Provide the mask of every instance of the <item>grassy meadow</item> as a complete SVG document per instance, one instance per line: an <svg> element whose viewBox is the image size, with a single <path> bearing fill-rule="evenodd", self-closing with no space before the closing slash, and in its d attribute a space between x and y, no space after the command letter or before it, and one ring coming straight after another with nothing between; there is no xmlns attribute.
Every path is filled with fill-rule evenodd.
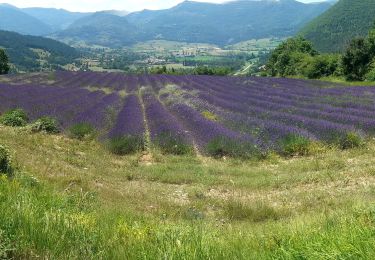
<svg viewBox="0 0 375 260"><path fill-rule="evenodd" d="M59 135L31 134L25 129L0 127L0 144L8 146L12 154L13 176L0 178L0 258L27 259L362 259L373 259L375 255L375 141L370 140L365 146L344 151L316 145L310 156L290 158L284 158L274 155L260 161L247 161L225 158L219 160L198 156L164 156L154 150L130 156L115 156L95 140L78 141Z"/></svg>

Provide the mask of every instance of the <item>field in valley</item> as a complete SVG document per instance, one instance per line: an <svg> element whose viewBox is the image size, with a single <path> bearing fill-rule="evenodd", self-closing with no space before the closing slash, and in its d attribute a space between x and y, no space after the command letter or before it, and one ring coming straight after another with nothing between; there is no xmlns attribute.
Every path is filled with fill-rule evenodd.
<svg viewBox="0 0 375 260"><path fill-rule="evenodd" d="M0 258L124 259L374 259L375 225L374 205L375 189L374 93L374 87L345 86L335 83L287 79L149 75L143 76L125 76L121 74L56 72L52 74L30 74L0 77L0 113L14 108L24 108L32 122L43 115L58 119L62 133L53 135L31 132L28 127L14 128L0 125L0 144L9 148L14 172L8 177L0 177ZM118 155L111 153L106 146L107 141L119 137L141 140L139 149L130 154ZM97 131L96 137L78 140L68 137L69 128L82 121L91 124Z"/></svg>
<svg viewBox="0 0 375 260"><path fill-rule="evenodd" d="M280 153L308 153L309 144L316 143L338 146L344 149L359 145L361 141L371 138L375 130L374 109L374 100L375 91L373 87L347 87L334 83L291 79L231 77L152 75L138 76L129 76L113 73L85 73L57 72L53 74L40 74L3 77L0 89L0 112L4 113L9 110L17 108L25 109L31 121L44 116L49 116L57 119L62 129L66 130L79 123L91 124L97 131L101 139L107 139L124 137L138 140L142 145L141 150L152 148L157 149L164 153L184 153L191 152L204 155L255 158L261 157L273 152Z"/></svg>

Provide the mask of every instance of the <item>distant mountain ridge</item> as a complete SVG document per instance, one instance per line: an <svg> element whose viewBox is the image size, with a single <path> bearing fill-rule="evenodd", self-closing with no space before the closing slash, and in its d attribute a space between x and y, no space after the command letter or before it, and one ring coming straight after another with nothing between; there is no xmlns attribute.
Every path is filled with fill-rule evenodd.
<svg viewBox="0 0 375 260"><path fill-rule="evenodd" d="M92 13L71 12L63 9L47 8L23 8L22 11L27 14L41 21L51 27L53 31L58 31L63 30L67 28L72 24L79 19L92 14Z"/></svg>
<svg viewBox="0 0 375 260"><path fill-rule="evenodd" d="M88 13L70 12L64 9L44 8L18 8L9 4L0 4L0 30L12 31L26 35L43 36L49 35L54 32L63 30L80 18L91 15L93 13Z"/></svg>
<svg viewBox="0 0 375 260"><path fill-rule="evenodd" d="M126 18L121 16L113 15L106 12L98 12L93 15L87 16L78 20L66 30L58 33L58 38L62 38L69 42L76 42L83 41L88 44L105 46L118 47L131 44L137 41L137 37L141 34L137 30L136 26L130 24Z"/></svg>
<svg viewBox="0 0 375 260"><path fill-rule="evenodd" d="M373 25L375 21L375 0L340 0L332 7L324 13L313 20L304 27L300 32L300 34L312 42L317 49L322 52L339 52L343 50L351 39L360 36L365 36Z"/></svg>
<svg viewBox="0 0 375 260"><path fill-rule="evenodd" d="M44 23L38 19L23 12L19 9L10 5L6 4L0 4L0 30L4 30L16 32L23 34L34 35L46 35L52 33L53 31L52 27Z"/></svg>
<svg viewBox="0 0 375 260"><path fill-rule="evenodd" d="M111 10L93 13L70 12L64 9L44 8L19 8L6 4L0 4L0 30L14 31L25 35L50 36L56 39L71 43L79 42L110 47L120 47L143 41L161 39L174 41L210 43L221 45L231 44L246 40L273 37L287 37L292 36L308 22L325 11L331 6L328 2L306 4L293 0L238 0L220 4L186 1L171 8L163 10L146 10L129 14L125 11Z"/></svg>
<svg viewBox="0 0 375 260"><path fill-rule="evenodd" d="M221 4L217 4L187 1L169 9L152 11L148 10L132 13L120 19L114 17L99 15L82 18L85 22L84 27L79 19L65 30L54 35L58 39L71 39L87 41L92 44L97 44L112 47L126 45L140 41L160 39L175 41L208 43L224 45L251 39L274 37L281 37L292 36L308 22L328 9L331 5L327 3L306 4L293 0L265 0L261 1L239 0Z"/></svg>

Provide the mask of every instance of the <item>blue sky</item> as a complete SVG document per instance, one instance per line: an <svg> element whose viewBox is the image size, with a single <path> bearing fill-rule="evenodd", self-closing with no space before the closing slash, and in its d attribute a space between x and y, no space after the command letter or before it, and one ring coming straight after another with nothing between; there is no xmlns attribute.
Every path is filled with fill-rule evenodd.
<svg viewBox="0 0 375 260"><path fill-rule="evenodd" d="M161 9L170 7L175 5L184 0L12 0L7 3L20 7L49 7L62 8L67 9L73 11L89 11L106 10L115 9L122 10L135 11L145 9ZM209 2L216 3L225 2L225 0L198 0L204 2ZM298 0L304 2L314 2L321 1L323 0Z"/></svg>

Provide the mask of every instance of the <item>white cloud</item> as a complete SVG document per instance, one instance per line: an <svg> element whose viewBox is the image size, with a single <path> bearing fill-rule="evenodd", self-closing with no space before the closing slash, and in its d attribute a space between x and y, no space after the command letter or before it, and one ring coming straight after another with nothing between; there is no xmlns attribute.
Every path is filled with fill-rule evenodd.
<svg viewBox="0 0 375 260"><path fill-rule="evenodd" d="M115 9L122 10L135 11L145 9L159 9L168 8L177 4L184 0L12 0L7 3L20 7L47 7L62 8L67 9L73 11L91 11L106 10ZM217 3L224 2L227 0L197 0L203 2L208 2ZM321 0L299 0L302 2L315 2Z"/></svg>

